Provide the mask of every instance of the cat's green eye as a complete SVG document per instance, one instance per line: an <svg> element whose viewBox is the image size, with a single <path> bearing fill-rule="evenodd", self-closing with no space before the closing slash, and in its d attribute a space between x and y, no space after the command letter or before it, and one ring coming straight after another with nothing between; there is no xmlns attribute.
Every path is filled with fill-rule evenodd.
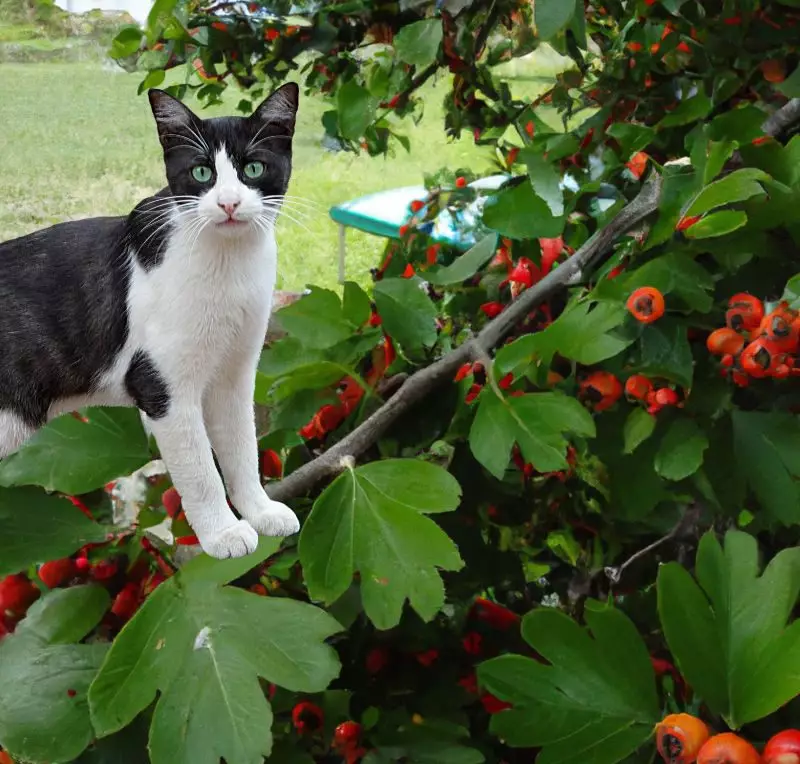
<svg viewBox="0 0 800 764"><path fill-rule="evenodd" d="M202 165L199 165L192 168L191 172L194 179L200 183L208 183L212 177L212 171L210 167Z"/></svg>
<svg viewBox="0 0 800 764"><path fill-rule="evenodd" d="M265 165L261 162L255 161L247 164L244 168L244 173L247 178L252 179L256 179L262 176L265 170Z"/></svg>

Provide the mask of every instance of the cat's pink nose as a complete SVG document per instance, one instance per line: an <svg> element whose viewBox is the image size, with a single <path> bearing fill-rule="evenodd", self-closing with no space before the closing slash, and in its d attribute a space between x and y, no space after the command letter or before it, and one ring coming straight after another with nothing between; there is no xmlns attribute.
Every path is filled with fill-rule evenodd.
<svg viewBox="0 0 800 764"><path fill-rule="evenodd" d="M230 219L233 215L240 204L238 201L234 203L219 203L218 206L227 214Z"/></svg>

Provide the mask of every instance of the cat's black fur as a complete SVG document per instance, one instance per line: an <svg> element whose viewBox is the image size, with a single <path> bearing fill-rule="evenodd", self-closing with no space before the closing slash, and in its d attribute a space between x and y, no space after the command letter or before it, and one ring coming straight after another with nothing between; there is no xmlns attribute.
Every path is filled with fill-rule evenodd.
<svg viewBox="0 0 800 764"><path fill-rule="evenodd" d="M161 91L149 91L152 109L159 118L159 136L163 149L169 187L139 203L128 217L101 217L59 224L0 244L0 411L9 410L35 428L45 422L49 408L57 400L91 393L98 378L111 367L128 336L127 298L132 256L147 270L159 267L169 230L157 230L152 221L169 195L198 195L208 188L193 180L190 169L201 160L213 167L214 154L223 143L236 162L243 182L255 184L263 195L284 195L291 170L291 145L298 94L297 87L290 84L277 93L280 103L265 101L251 118L231 117L201 120ZM124 381L136 404L153 418L165 415L170 403L168 387L144 351L135 353ZM267 139L248 151L248 161L263 160L269 171L255 182L243 177L241 166L246 148L257 137Z"/></svg>

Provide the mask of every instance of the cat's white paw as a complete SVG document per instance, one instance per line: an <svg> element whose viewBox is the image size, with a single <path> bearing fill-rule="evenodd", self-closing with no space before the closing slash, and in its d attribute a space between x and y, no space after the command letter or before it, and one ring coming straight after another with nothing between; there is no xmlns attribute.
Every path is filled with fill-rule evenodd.
<svg viewBox="0 0 800 764"><path fill-rule="evenodd" d="M206 553L213 557L220 559L243 557L255 551L258 545L258 535L252 526L245 520L238 520L235 524L222 531L204 536L200 540L201 546Z"/></svg>
<svg viewBox="0 0 800 764"><path fill-rule="evenodd" d="M283 503L267 500L256 509L251 508L249 512L239 511L246 516L248 521L259 535L274 537L285 537L298 532L300 528L299 520L293 511Z"/></svg>

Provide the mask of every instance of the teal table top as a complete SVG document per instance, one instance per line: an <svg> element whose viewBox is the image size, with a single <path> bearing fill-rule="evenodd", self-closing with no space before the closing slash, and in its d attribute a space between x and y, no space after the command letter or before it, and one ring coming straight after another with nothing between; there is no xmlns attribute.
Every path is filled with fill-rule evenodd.
<svg viewBox="0 0 800 764"><path fill-rule="evenodd" d="M374 193L336 205L329 210L330 218L340 225L357 229L380 237L400 239L400 227L408 223L412 215L409 208L412 201L426 199L427 192L424 186L410 186ZM435 241L446 243L465 250L474 245L474 236L467 230L478 222L482 203L481 199L461 212L461 221L456 221L448 210L443 210L433 223L429 223L422 229ZM508 176L498 175L476 181L471 186L480 190L496 190Z"/></svg>

